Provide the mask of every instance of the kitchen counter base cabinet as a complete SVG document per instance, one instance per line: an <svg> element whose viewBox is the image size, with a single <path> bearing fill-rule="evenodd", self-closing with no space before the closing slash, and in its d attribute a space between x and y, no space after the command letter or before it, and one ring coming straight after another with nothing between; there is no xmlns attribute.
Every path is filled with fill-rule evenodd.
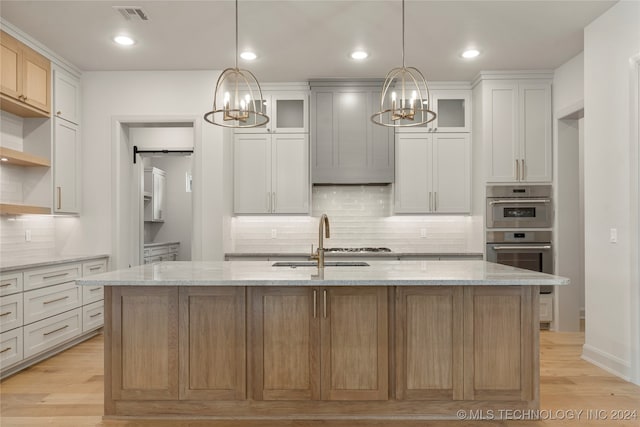
<svg viewBox="0 0 640 427"><path fill-rule="evenodd" d="M167 419L190 418L222 421L232 419L245 423L307 419L350 422L378 420L395 425L433 419L455 419L457 410L523 410L539 408L537 307L539 286L385 286L107 286L105 290L105 418Z"/></svg>

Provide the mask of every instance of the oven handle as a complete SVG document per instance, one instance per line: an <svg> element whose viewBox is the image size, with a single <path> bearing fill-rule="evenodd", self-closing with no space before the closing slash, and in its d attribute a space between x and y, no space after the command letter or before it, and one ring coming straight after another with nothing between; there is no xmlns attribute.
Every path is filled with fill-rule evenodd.
<svg viewBox="0 0 640 427"><path fill-rule="evenodd" d="M497 250L550 250L552 246L548 245L510 245L508 246L493 246L492 249Z"/></svg>
<svg viewBox="0 0 640 427"><path fill-rule="evenodd" d="M549 203L552 201L549 199L502 199L498 200L494 200L490 201L490 205L499 204L503 204L524 203Z"/></svg>

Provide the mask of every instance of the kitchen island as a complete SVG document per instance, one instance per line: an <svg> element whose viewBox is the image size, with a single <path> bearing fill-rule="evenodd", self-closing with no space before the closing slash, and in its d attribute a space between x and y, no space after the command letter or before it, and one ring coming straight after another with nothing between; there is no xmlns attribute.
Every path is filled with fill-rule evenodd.
<svg viewBox="0 0 640 427"><path fill-rule="evenodd" d="M432 419L458 419L457 410L507 410L539 408L538 311L539 285L567 285L568 279L481 261L371 261L367 267L298 267L273 267L270 261L235 261L231 262L162 262L80 279L79 285L105 285L105 418L195 418L242 421L243 425L271 420L349 420L351 426L383 419L386 425Z"/></svg>

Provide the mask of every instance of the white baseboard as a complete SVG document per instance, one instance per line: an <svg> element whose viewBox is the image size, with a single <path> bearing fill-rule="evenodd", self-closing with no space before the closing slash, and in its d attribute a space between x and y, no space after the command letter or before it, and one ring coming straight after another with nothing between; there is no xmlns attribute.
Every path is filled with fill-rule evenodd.
<svg viewBox="0 0 640 427"><path fill-rule="evenodd" d="M630 363L618 357L605 352L587 344L584 344L581 358L586 361L593 364L606 371L627 381L631 381L631 368Z"/></svg>

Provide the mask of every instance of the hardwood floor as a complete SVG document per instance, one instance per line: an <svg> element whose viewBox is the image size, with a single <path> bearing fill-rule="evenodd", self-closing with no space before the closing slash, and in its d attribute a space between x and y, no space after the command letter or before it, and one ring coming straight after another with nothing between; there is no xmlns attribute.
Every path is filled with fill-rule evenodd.
<svg viewBox="0 0 640 427"><path fill-rule="evenodd" d="M1 427L20 426L52 426L65 427L110 426L180 427L211 426L246 427L247 421L229 421L214 423L206 421L185 420L173 423L162 423L152 420L135 422L117 421L102 421L103 403L103 335L98 336L5 380L0 383L0 423ZM584 338L584 333L566 333L540 332L541 385L541 404L543 420L535 421L431 421L402 422L402 426L420 427L443 426L470 426L537 427L560 426L638 427L640 423L640 387L624 381L580 359L580 353ZM391 427L389 422L365 422L343 421L327 423L323 421L291 420L287 421L251 423L252 426L269 427L337 426L342 427L362 426ZM616 410L636 410L636 418L627 421L610 419ZM608 419L596 419L595 414L606 415ZM573 420L559 418L575 416Z"/></svg>

